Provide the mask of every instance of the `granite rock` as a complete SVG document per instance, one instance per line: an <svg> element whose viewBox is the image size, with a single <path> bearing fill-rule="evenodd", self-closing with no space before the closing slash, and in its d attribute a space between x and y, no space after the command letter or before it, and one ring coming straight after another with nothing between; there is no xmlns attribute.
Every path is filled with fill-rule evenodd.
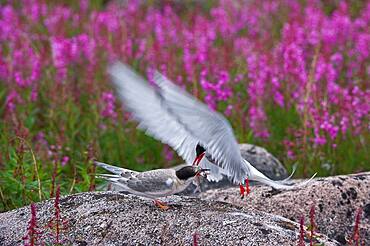
<svg viewBox="0 0 370 246"><path fill-rule="evenodd" d="M251 209L257 209L269 213L278 214L293 221L299 221L301 216L305 216L307 224L309 220L309 211L313 205L315 209L315 220L318 231L336 240L341 244L345 244L347 239L352 237L356 214L359 208L362 208L362 217L360 225L360 236L366 245L370 245L370 172L349 175L336 176L324 178L316 178L308 185L304 187L290 190L281 191L273 190L272 188L258 185L253 187L250 195L245 199L241 200L239 196L239 190L237 187L215 190L211 190L200 194L201 199L221 201Z"/></svg>
<svg viewBox="0 0 370 246"><path fill-rule="evenodd" d="M192 245L195 239L198 245L297 245L299 230L299 225L283 217L262 212L249 208L241 208L222 202L207 201L189 197L172 196L165 199L170 205L170 209L165 211L160 210L153 205L151 200L123 194L116 192L104 192L100 193L81 193L60 198L60 213L63 224L60 231L60 241L67 245ZM30 206L21 208L0 214L0 245L23 245L22 238L25 234L30 218ZM54 216L54 199L36 204L38 223L41 232L40 236L45 243L55 243L55 230L48 229L47 225ZM322 235L318 235L313 242L328 245L339 245L338 243Z"/></svg>

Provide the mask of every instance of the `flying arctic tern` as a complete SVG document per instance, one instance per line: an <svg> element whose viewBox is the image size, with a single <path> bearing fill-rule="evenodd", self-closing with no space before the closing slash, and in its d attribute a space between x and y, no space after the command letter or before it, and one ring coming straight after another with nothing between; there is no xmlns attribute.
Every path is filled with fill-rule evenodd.
<svg viewBox="0 0 370 246"><path fill-rule="evenodd" d="M231 126L224 116L216 111L212 111L203 103L173 83L160 73L156 72L154 78L155 85L149 84L146 80L124 64L118 62L109 67L108 71L124 105L132 114L135 120L139 122L138 128L142 129L149 135L172 147L187 163L199 164L203 168L210 169L210 174L206 176L209 180L218 181L225 175L232 181L240 184L242 198L245 191L242 185L249 179L266 184L276 189L290 189L307 184L310 180L294 185L286 184L287 180L275 181L268 178L241 156L240 150Z"/></svg>

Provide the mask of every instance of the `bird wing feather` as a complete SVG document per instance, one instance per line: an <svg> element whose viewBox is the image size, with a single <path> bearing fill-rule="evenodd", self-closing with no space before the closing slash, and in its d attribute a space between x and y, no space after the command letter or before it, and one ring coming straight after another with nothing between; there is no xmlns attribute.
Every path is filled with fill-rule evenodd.
<svg viewBox="0 0 370 246"><path fill-rule="evenodd" d="M146 193L150 192L152 193L158 191L163 192L167 190L171 191L174 184L174 182L168 182L169 179L174 179L175 175L175 171L171 169L158 169L140 173L138 173L135 178L127 180L127 186L131 189L140 192Z"/></svg>
<svg viewBox="0 0 370 246"><path fill-rule="evenodd" d="M139 122L139 128L143 129L147 134L171 146L187 163L191 163L196 156L195 149L197 142L191 135L189 135L182 125L173 118L162 104L160 96L153 86L149 85L144 79L122 63L117 63L109 68L109 72L117 89L119 95L124 104L133 115L134 119Z"/></svg>
<svg viewBox="0 0 370 246"><path fill-rule="evenodd" d="M100 162L96 161L94 163L95 165L105 169L106 170L116 175L124 177L125 176L131 176L133 174L139 173L138 172L131 170L115 166Z"/></svg>
<svg viewBox="0 0 370 246"><path fill-rule="evenodd" d="M108 71L112 78L114 84L117 89L119 95L124 104L133 115L134 119L139 122L139 128L143 129L147 134L170 146L189 164L193 162L196 157L195 146L199 143L199 139L193 137L192 133L184 124L174 117L170 107L166 107L162 104L165 102L158 90L152 86L144 79L125 65L121 63L116 63L108 69ZM209 177L211 178L218 179L210 174Z"/></svg>
<svg viewBox="0 0 370 246"><path fill-rule="evenodd" d="M245 165L232 129L228 121L219 113L211 110L203 103L170 81L164 76L158 72L155 75L154 79L156 83L160 88L160 93L165 102L163 104L176 118L182 124L188 129L191 134L201 142L214 160L216 165L225 170L234 182L238 182L250 173L247 165Z"/></svg>

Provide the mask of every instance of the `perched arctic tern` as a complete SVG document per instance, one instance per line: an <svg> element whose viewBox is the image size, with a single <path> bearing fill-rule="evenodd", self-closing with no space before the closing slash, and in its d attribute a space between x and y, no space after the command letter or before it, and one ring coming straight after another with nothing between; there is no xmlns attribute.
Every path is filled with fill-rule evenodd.
<svg viewBox="0 0 370 246"><path fill-rule="evenodd" d="M95 161L94 164L114 174L100 174L96 177L106 179L124 190L136 195L153 199L155 205L162 209L168 209L167 205L158 199L158 198L172 195L180 192L187 188L188 185L193 182L195 177L200 176L206 176L208 171L207 169L201 169L200 167L192 166L186 166L177 170L171 169L157 169L143 172L139 172L110 165L100 162Z"/></svg>
<svg viewBox="0 0 370 246"><path fill-rule="evenodd" d="M286 184L287 179L279 181L271 180L259 171L246 160L242 158L239 147L230 124L223 115L215 111L211 111L206 105L173 83L157 71L154 77L155 85L150 85L146 80L124 64L118 62L109 67L108 71L120 97L127 109L132 113L135 120L139 122L138 128L142 129L149 135L172 147L187 163L199 164L203 168L211 169L207 179L216 181L220 180L223 174L235 183L240 183L242 198L245 191L243 184L249 180L257 181L268 185L276 189L290 189L307 184L310 180L294 185Z"/></svg>

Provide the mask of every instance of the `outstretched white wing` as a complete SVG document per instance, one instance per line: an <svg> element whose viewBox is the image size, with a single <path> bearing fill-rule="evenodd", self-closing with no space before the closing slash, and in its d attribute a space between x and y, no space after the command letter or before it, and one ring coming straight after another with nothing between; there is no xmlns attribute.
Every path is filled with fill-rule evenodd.
<svg viewBox="0 0 370 246"><path fill-rule="evenodd" d="M119 95L124 104L130 112L132 112L134 119L139 122L139 128L145 130L147 134L169 145L190 165L196 157L196 153L195 149L200 140L193 137L192 132L168 111L169 108L164 106L164 101L161 94L159 92L159 88L155 88L148 83L148 82L125 65L121 63L117 63L110 67L108 71L111 76L116 87ZM212 173L217 174L219 171L216 166L210 163L206 163L207 168L211 169L209 177L214 180L220 179L212 176Z"/></svg>
<svg viewBox="0 0 370 246"><path fill-rule="evenodd" d="M229 176L234 182L238 182L247 176L249 176L250 171L247 164L245 165L232 129L229 123L220 113L212 111L204 104L174 84L161 74L158 71L155 75L154 79L156 83L160 88L160 93L166 103L162 104L167 107L169 112L191 133L193 137L199 140L214 160L216 165L228 172Z"/></svg>

